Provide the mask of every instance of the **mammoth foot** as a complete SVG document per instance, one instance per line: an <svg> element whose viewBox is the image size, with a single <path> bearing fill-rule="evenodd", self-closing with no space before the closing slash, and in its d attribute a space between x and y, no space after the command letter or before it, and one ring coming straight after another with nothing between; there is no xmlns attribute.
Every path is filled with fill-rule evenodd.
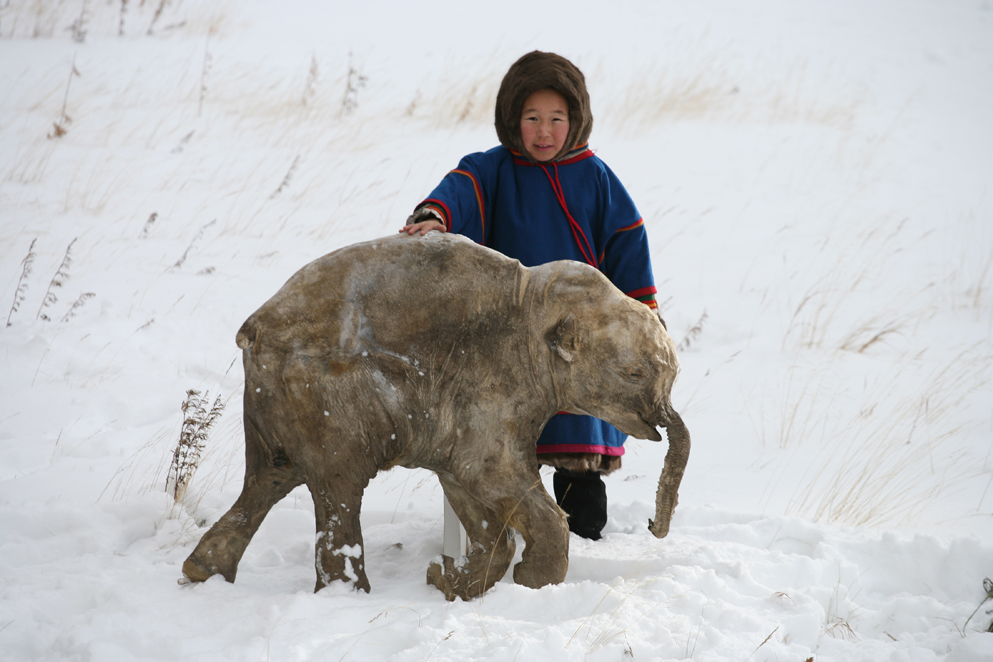
<svg viewBox="0 0 993 662"><path fill-rule="evenodd" d="M187 581L180 580L180 584L186 584L192 582L202 582L217 574L221 574L229 582L234 582L237 570L236 567L226 572L222 571L220 567L214 563L206 563L196 558L196 552L186 559L183 565L182 570L184 577Z"/></svg>
<svg viewBox="0 0 993 662"><path fill-rule="evenodd" d="M479 596L490 586L485 585L486 577L473 575L481 573L472 573L470 564L456 565L456 561L452 557L441 555L442 562L432 561L427 569L427 583L436 587L443 593L448 601L453 601L457 597L467 600ZM489 577L489 585L495 584L496 579Z"/></svg>
<svg viewBox="0 0 993 662"><path fill-rule="evenodd" d="M229 582L234 583L236 576L239 562L248 543L239 539L225 536L213 535L213 528L200 542L194 551L185 561L182 568L183 576L193 582L202 582L217 574L221 575Z"/></svg>
<svg viewBox="0 0 993 662"><path fill-rule="evenodd" d="M526 558L515 566L513 575L515 583L531 588L537 589L549 584L557 584L564 581L568 568L568 557L558 555L549 555L537 557Z"/></svg>

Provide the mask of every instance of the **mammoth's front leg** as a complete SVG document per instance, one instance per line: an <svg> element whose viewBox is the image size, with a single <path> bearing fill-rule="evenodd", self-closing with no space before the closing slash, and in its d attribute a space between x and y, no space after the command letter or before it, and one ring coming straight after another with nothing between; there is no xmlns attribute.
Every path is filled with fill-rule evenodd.
<svg viewBox="0 0 993 662"><path fill-rule="evenodd" d="M364 485L355 485L338 476L336 480L327 480L314 483L307 481L315 504L316 528L315 562L317 574L315 592L337 580L352 583L355 588L370 592L370 586L365 570L363 541L360 523L360 509Z"/></svg>
<svg viewBox="0 0 993 662"><path fill-rule="evenodd" d="M569 531L566 516L542 485L536 461L506 462L506 454L482 459L476 462L458 461L452 464L467 467L455 480L462 490L495 514L502 532L504 524L516 528L523 536L527 545L521 562L514 568L514 579L516 583L533 588L563 582L568 568ZM489 588L509 566L514 547L510 545L505 548L495 548L492 564L486 560L487 573L500 572L496 579L487 574L474 570L476 574L466 578L485 581L462 589L472 597ZM494 525L489 514L485 517L489 527L480 527L483 517L470 511L466 516L459 509L459 493L443 481L449 499L467 530L471 541L480 536L493 535L490 531ZM445 577L454 577L449 571Z"/></svg>
<svg viewBox="0 0 993 662"><path fill-rule="evenodd" d="M556 584L564 581L568 568L569 531L566 516L545 489L535 471L536 482L528 485L516 503L511 504L508 521L523 535L526 545L521 562L514 567L514 579L516 583L532 588L539 588L548 584Z"/></svg>
<svg viewBox="0 0 993 662"><path fill-rule="evenodd" d="M497 513L471 494L451 477L438 475L445 494L466 530L470 543L468 556L457 559L443 555L441 563L432 562L427 571L427 582L441 590L450 601L460 596L464 601L481 595L503 577L510 565L516 548L512 529L503 523Z"/></svg>

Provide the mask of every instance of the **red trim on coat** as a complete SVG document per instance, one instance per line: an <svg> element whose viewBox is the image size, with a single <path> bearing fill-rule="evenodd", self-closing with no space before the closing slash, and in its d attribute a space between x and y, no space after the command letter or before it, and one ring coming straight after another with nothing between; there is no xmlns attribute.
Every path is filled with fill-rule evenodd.
<svg viewBox="0 0 993 662"><path fill-rule="evenodd" d="M642 217L638 221L628 226L619 229L615 232L622 232L631 230L644 225L644 221Z"/></svg>
<svg viewBox="0 0 993 662"><path fill-rule="evenodd" d="M563 188L558 175L558 163L552 162L555 175L554 179L543 163L539 164L549 180L550 184L557 199L566 216L575 241L585 261L594 268L599 269L599 262L590 242L582 228L572 215L568 209Z"/></svg>
<svg viewBox="0 0 993 662"><path fill-rule="evenodd" d="M557 444L553 445L539 445L536 449L536 454L551 453L598 453L602 455L615 456L620 456L625 454L624 446L616 447L601 445L567 444Z"/></svg>
<svg viewBox="0 0 993 662"><path fill-rule="evenodd" d="M651 294L656 294L657 290L655 286L650 286L638 289L626 293L629 297L633 298L637 298Z"/></svg>
<svg viewBox="0 0 993 662"><path fill-rule="evenodd" d="M459 169L455 169L450 172L464 175L469 177L473 184L480 216L483 240L485 243L485 227L486 225L483 198L481 187L476 177L471 172Z"/></svg>

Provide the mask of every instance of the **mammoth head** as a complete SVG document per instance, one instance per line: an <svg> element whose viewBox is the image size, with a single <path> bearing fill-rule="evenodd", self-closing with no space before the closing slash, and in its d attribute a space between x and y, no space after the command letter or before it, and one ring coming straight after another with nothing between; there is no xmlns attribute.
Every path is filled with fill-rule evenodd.
<svg viewBox="0 0 993 662"><path fill-rule="evenodd" d="M645 305L623 296L589 301L586 305L573 307L562 315L549 330L545 338L552 355L552 366L562 410L594 416L606 420L630 436L657 441L662 439L655 426L665 424L670 392L678 371L678 363L673 342L657 318Z"/></svg>
<svg viewBox="0 0 993 662"><path fill-rule="evenodd" d="M657 427L666 427L669 447L656 496L656 517L648 522L650 531L659 539L667 535L672 515L678 499L678 490L688 459L690 444L689 433L679 414L672 408L670 394L679 369L674 343L658 317L646 307L615 290L604 296L592 296L588 288L583 298L572 302L567 311L559 315L544 338L551 354L552 368L560 409L574 413L591 415L606 421L630 436L657 441L662 439Z"/></svg>

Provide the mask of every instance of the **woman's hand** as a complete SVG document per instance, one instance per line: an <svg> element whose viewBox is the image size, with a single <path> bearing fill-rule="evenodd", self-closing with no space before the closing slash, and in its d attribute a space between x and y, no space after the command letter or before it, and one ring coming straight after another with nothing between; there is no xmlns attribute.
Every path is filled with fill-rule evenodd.
<svg viewBox="0 0 993 662"><path fill-rule="evenodd" d="M445 226L439 221L435 219L422 221L403 227L399 232L401 233L405 232L411 235L413 235L419 232L422 236L432 230L445 231Z"/></svg>

